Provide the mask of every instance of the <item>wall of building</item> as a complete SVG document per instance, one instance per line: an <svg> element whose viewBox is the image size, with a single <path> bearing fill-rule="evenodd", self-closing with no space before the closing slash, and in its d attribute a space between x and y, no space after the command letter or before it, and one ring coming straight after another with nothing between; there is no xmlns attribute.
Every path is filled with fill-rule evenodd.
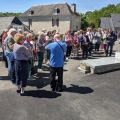
<svg viewBox="0 0 120 120"><path fill-rule="evenodd" d="M59 16L55 15L57 16L50 16L44 17L46 16L40 17L36 16L38 17L27 16L29 17L19 17L19 18L23 23L24 24L27 26L29 26L28 21L28 19L32 19L32 26L31 24L30 28L33 32L37 32L42 30L44 27L48 32L50 30L51 31L55 29L55 30L59 31L60 34L64 34L66 31L70 29L70 23L71 17L69 16ZM53 28L52 23L52 19L59 19L59 27L55 26Z"/></svg>
<svg viewBox="0 0 120 120"><path fill-rule="evenodd" d="M72 18L71 21L71 31L76 31L81 29L81 17L74 16L70 17Z"/></svg>

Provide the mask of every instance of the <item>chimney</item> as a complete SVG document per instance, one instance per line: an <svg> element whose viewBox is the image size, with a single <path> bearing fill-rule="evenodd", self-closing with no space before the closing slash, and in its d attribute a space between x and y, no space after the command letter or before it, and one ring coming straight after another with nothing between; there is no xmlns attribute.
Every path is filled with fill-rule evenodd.
<svg viewBox="0 0 120 120"><path fill-rule="evenodd" d="M74 12L72 13L76 13L76 4L73 3L71 6L71 10Z"/></svg>

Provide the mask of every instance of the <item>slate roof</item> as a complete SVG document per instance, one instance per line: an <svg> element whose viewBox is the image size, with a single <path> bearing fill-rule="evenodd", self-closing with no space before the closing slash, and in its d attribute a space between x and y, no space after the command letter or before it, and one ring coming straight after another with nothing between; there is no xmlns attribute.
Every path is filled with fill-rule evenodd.
<svg viewBox="0 0 120 120"><path fill-rule="evenodd" d="M0 17L0 34L3 29L8 29L12 22L14 18L15 17Z"/></svg>
<svg viewBox="0 0 120 120"><path fill-rule="evenodd" d="M34 6L29 9L22 14L21 13L20 17L31 16L45 16L54 15L54 9L57 8L60 10L60 13L56 14L58 15L74 15L79 16L79 14L77 13L73 13L73 11L72 11L70 6L66 3L59 3L61 4L56 4L42 5ZM29 13L30 9L31 10L35 12L31 15Z"/></svg>
<svg viewBox="0 0 120 120"><path fill-rule="evenodd" d="M13 16L14 17L0 17L0 33L1 33L3 29L9 29L9 28L13 22L15 24L21 25L22 23L18 18Z"/></svg>
<svg viewBox="0 0 120 120"><path fill-rule="evenodd" d="M110 17L103 17L102 16L101 21L100 27L104 29L107 29L112 28L112 22Z"/></svg>
<svg viewBox="0 0 120 120"><path fill-rule="evenodd" d="M114 27L120 27L120 14L111 14L112 22Z"/></svg>

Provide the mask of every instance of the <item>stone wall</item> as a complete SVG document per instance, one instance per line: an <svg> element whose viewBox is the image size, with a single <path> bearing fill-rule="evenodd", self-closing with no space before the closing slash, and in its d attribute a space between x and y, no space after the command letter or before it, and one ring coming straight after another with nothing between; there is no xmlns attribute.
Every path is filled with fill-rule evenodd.
<svg viewBox="0 0 120 120"><path fill-rule="evenodd" d="M70 25L71 17L69 16L59 16L55 15L57 16L54 16L50 17L52 16L44 17L46 16L40 17L29 17L31 16L27 17L21 17L19 18L24 24L28 26L29 24L28 23L28 19L32 19L32 25L30 27L31 30L33 30L33 32L37 32L42 30L44 27L47 31L51 30L50 31L55 29L56 30L60 32L60 34L64 34L66 31L70 29ZM52 19L59 19L59 27L55 26L53 28L52 23Z"/></svg>
<svg viewBox="0 0 120 120"><path fill-rule="evenodd" d="M71 31L76 31L81 29L81 17L72 16L71 19L72 17L71 22ZM79 28L76 28L77 27Z"/></svg>

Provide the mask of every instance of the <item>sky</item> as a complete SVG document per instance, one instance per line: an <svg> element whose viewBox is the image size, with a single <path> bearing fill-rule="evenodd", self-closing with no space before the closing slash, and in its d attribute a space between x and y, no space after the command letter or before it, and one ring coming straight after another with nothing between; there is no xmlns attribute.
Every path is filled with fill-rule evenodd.
<svg viewBox="0 0 120 120"><path fill-rule="evenodd" d="M0 12L13 12L17 13L18 12L22 12L22 13L24 12L31 7L37 5L49 4L62 3L68 3L70 5L73 3L75 3L77 7L77 12L84 13L87 11L92 11L102 9L100 8L105 7L109 4L115 4L115 5L119 3L120 3L120 0L41 0L43 1L39 0L0 0Z"/></svg>

